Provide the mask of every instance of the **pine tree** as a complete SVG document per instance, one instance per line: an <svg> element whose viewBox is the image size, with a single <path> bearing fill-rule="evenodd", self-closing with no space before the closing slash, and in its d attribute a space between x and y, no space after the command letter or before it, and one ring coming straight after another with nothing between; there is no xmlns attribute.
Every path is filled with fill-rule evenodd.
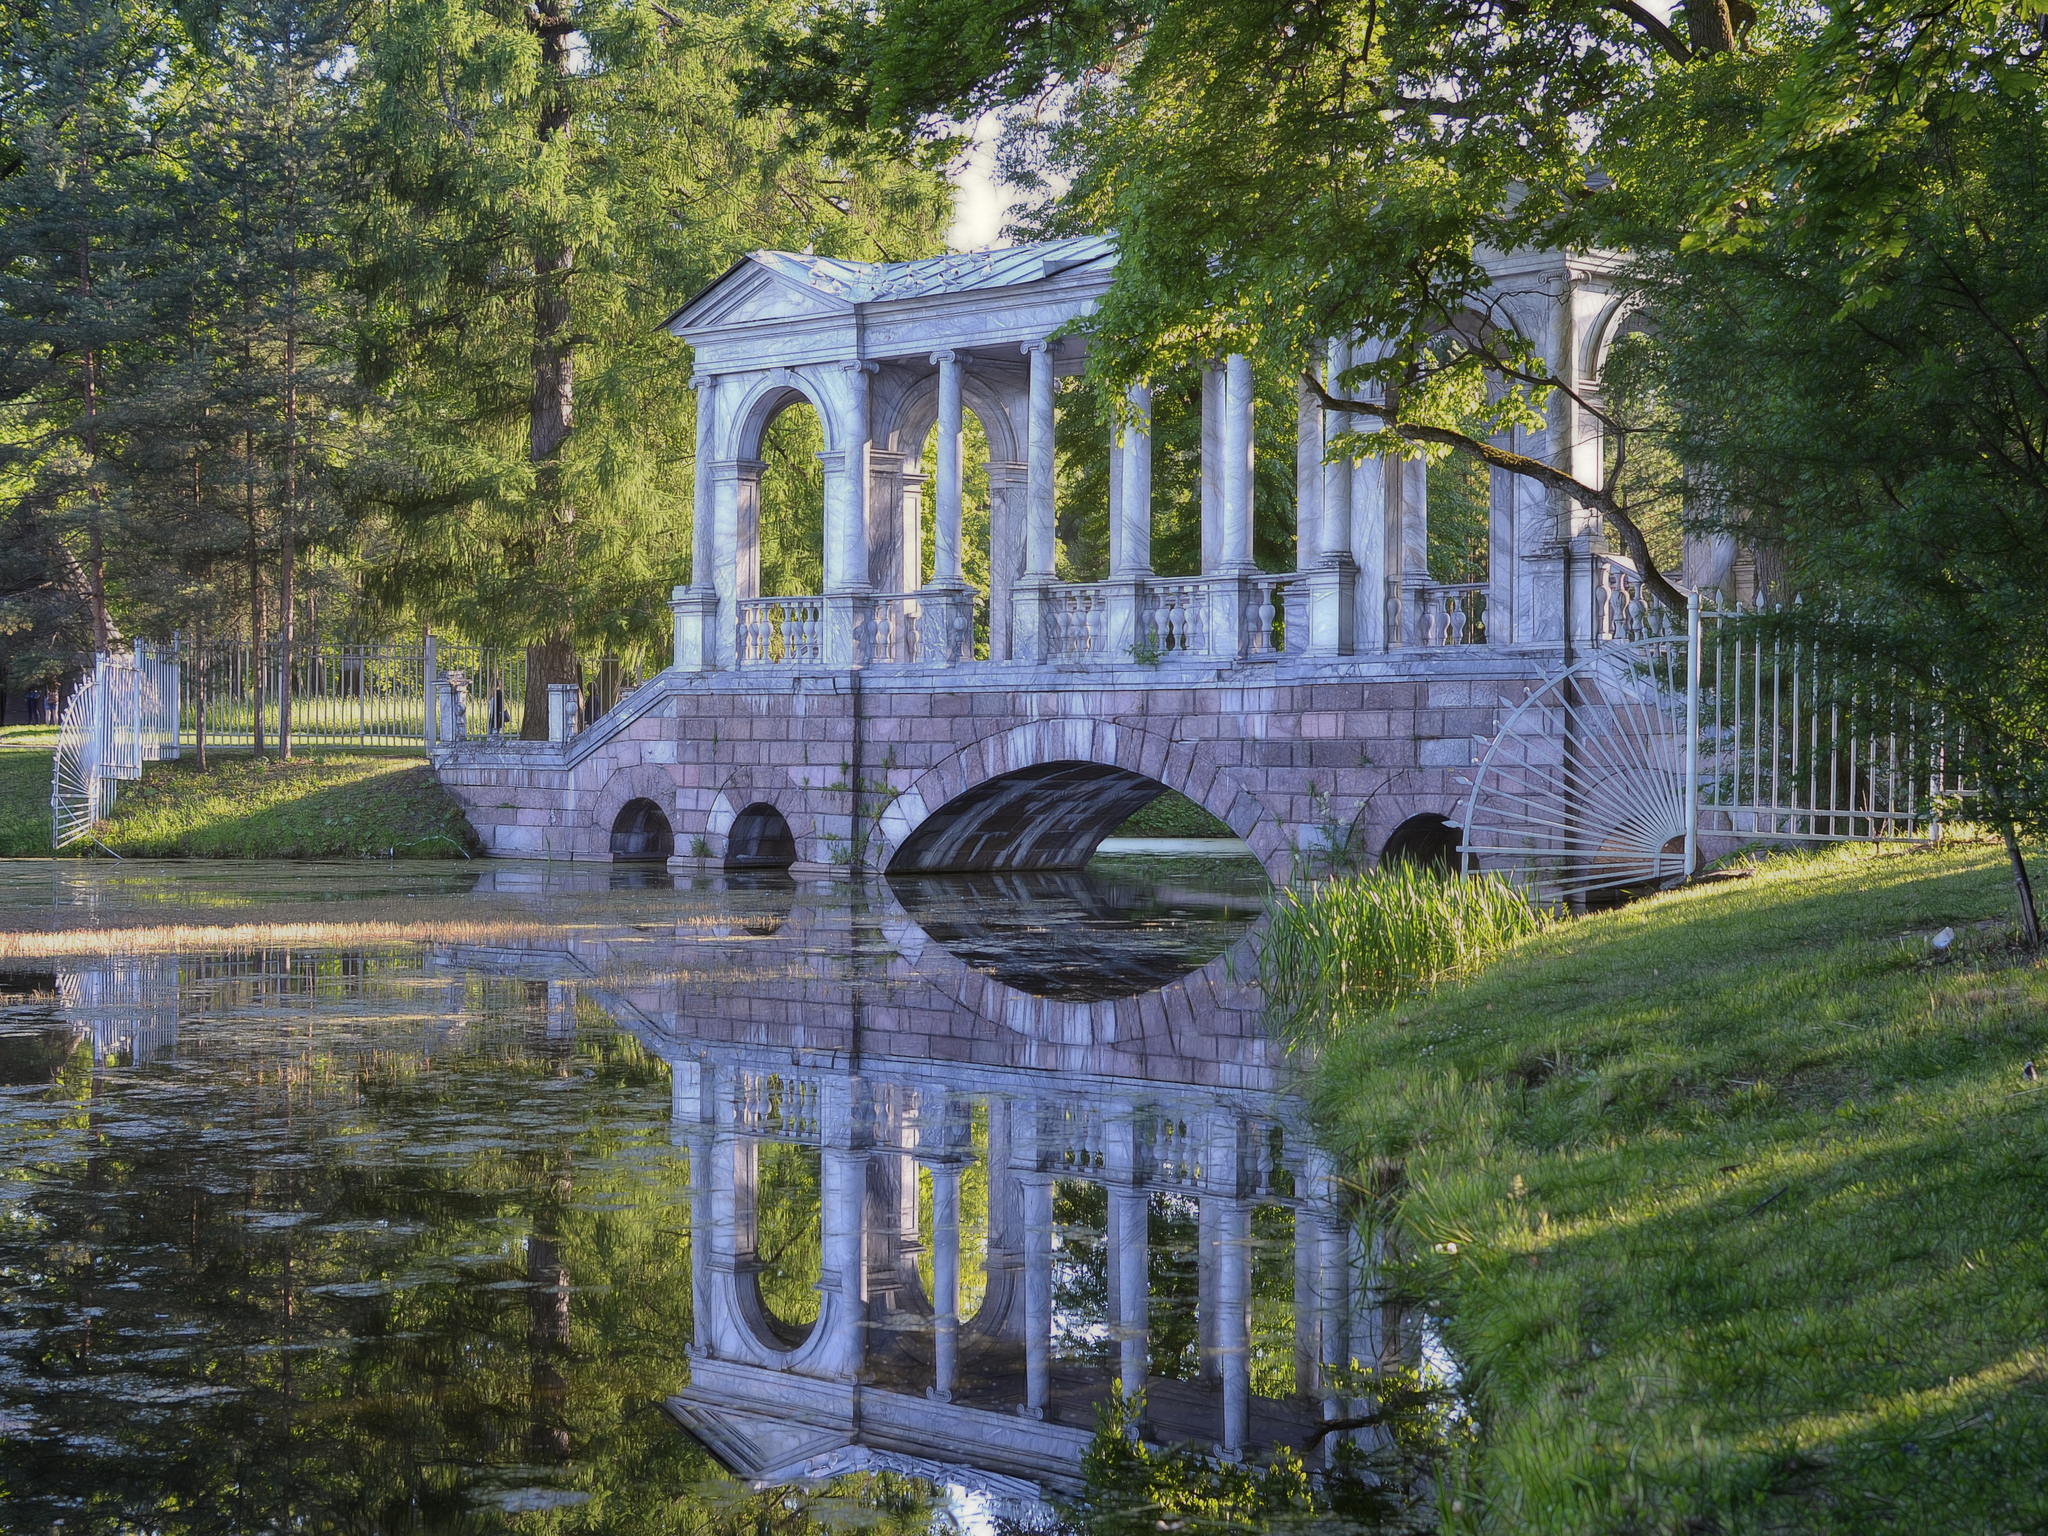
<svg viewBox="0 0 2048 1536"><path fill-rule="evenodd" d="M21 489L16 509L40 519L40 544L58 564L48 576L57 586L78 585L90 613L93 648L105 650L118 635L109 611L109 562L134 532L122 462L123 441L148 427L139 409L164 354L157 218L169 169L158 150L158 100L179 36L168 15L122 0L51 0L13 12L0 39L0 98L9 103L0 143L0 404L8 413L0 434L0 467Z"/></svg>
<svg viewBox="0 0 2048 1536"><path fill-rule="evenodd" d="M528 646L526 731L544 732L546 683L573 680L579 646L630 654L652 645L665 627L664 593L687 572L692 436L687 354L657 328L664 315L748 248L780 244L863 258L907 258L936 249L946 204L938 178L890 166L839 162L788 149L785 122L739 117L730 76L742 61L731 20L717 13L594 0L556 0L530 8L504 0L398 0L365 38L362 153L380 180L359 234L357 278L368 303L362 352L367 376L390 395L405 457L374 491L395 518L400 548L376 590L473 639Z"/></svg>

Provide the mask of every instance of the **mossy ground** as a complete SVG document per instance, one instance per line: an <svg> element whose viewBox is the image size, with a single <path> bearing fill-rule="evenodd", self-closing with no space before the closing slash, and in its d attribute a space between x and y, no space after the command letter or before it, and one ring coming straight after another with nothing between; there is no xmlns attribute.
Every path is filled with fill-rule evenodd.
<svg viewBox="0 0 2048 1536"><path fill-rule="evenodd" d="M286 762L246 754L213 754L204 774L191 753L178 761L147 765L141 782L122 785L112 814L98 830L98 842L121 856L219 858L461 857L478 849L473 830L422 760L416 757L315 751ZM0 857L37 857L50 855L50 752L10 748L0 752ZM66 852L97 852L88 842Z"/></svg>
<svg viewBox="0 0 2048 1536"><path fill-rule="evenodd" d="M1316 1067L1318 1099L1363 1188L1393 1189L1384 1209L1411 1254L1395 1282L1439 1318L1482 1430L1457 1488L1453 1530L1528 1533L2032 1533L2048 1531L2048 965L2014 947L2009 872L1999 849L1981 844L1926 852L1848 850L1768 862L1748 878L1672 894L1534 936L1476 978L1337 1025ZM1944 925L1961 935L1950 959L1936 962L1928 941Z"/></svg>

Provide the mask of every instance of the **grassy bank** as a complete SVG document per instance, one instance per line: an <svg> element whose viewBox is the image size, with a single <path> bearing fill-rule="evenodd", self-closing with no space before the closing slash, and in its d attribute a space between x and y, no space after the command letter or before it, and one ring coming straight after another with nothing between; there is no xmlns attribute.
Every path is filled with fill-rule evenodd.
<svg viewBox="0 0 2048 1536"><path fill-rule="evenodd" d="M1115 837L1227 838L1235 835L1227 825L1192 801L1170 789L1141 808L1116 829Z"/></svg>
<svg viewBox="0 0 2048 1536"><path fill-rule="evenodd" d="M477 848L474 832L420 758L315 751L283 763L246 754L212 755L209 771L201 774L194 759L146 765L142 781L122 785L113 813L99 828L99 841L120 856L218 858L458 857ZM0 752L0 857L37 857L50 855L50 753L10 748ZM87 843L66 851L76 854L95 850Z"/></svg>
<svg viewBox="0 0 2048 1536"><path fill-rule="evenodd" d="M2007 1532L2048 1530L2048 969L2011 948L2009 879L1996 848L1927 853L1843 851L1767 864L1751 878L1669 895L1532 936L1478 977L1341 1025L1317 1066L1319 1099L1364 1186L1383 1188L1412 1258L1395 1280L1439 1316L1476 1408L1480 1447L1456 1491L1455 1530L1522 1533ZM1947 924L1960 934L1951 960L1935 962L1928 937Z"/></svg>

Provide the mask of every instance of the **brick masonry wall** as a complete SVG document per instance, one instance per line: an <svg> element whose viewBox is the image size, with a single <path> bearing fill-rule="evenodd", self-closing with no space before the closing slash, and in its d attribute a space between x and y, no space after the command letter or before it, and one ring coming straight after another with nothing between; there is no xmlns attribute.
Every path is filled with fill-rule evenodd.
<svg viewBox="0 0 2048 1536"><path fill-rule="evenodd" d="M1400 822L1426 812L1457 820L1476 741L1556 663L1555 654L1470 647L1319 664L1290 659L1226 669L967 667L846 672L757 669L696 675L661 673L569 744L475 741L437 750L434 765L494 856L609 860L611 828L629 800L652 799L671 822L677 855L722 861L734 817L750 805L769 804L790 824L804 866L885 868L918 826L966 793L1019 770L1056 762L1091 762L1145 777L1187 795L1242 835L1276 881L1310 870L1333 838L1374 857Z"/></svg>

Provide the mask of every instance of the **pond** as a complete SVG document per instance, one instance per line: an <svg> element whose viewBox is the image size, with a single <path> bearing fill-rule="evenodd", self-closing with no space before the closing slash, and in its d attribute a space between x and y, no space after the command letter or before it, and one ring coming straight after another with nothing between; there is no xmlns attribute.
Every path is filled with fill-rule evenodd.
<svg viewBox="0 0 2048 1536"><path fill-rule="evenodd" d="M1414 1348L1372 1287L1334 1168L1312 1145L1252 980L1264 878L1229 859L1117 857L1070 875L796 884L781 876L690 878L627 866L0 864L0 1145L0 1527L10 1532L659 1531L1043 1522L1046 1496L1072 1491L1100 1409L1117 1386L1146 1393L1145 1436L1257 1459L1289 1445L1315 1461L1374 1431L1318 1427L1356 1414L1349 1369Z"/></svg>

